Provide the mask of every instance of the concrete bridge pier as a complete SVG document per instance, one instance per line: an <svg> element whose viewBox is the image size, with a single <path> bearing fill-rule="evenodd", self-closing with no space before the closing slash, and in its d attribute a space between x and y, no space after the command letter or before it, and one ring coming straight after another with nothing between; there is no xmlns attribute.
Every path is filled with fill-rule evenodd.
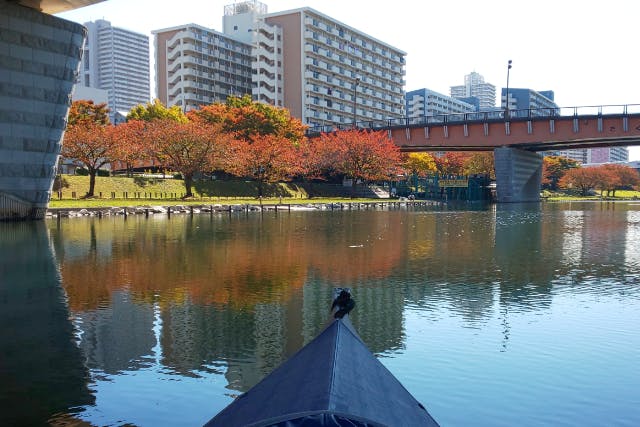
<svg viewBox="0 0 640 427"><path fill-rule="evenodd" d="M505 147L499 147L494 150L494 158L495 164L497 201L500 203L523 202L540 202L540 193L542 173L542 156L536 153L515 148Z"/></svg>
<svg viewBox="0 0 640 427"><path fill-rule="evenodd" d="M83 26L10 2L0 0L0 220L17 219L39 219L44 217L50 198L54 179L73 88L76 78L86 31Z"/></svg>

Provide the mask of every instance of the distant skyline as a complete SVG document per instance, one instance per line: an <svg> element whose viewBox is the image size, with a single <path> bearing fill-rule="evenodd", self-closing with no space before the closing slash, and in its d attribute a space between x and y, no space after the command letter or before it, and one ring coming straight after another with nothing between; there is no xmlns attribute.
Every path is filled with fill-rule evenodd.
<svg viewBox="0 0 640 427"><path fill-rule="evenodd" d="M405 91L427 88L449 96L451 86L463 84L465 75L475 70L497 88L498 103L501 88L506 86L507 60L513 61L508 87L555 91L555 102L562 107L599 105L640 104L640 87L637 82L638 62L633 46L636 40L637 16L633 12L640 9L634 0L584 1L560 1L540 0L534 3L525 3L496 0L481 3L470 0L452 0L445 2L384 2L357 0L344 1L326 0L262 0L270 12L309 7L407 52ZM101 3L56 15L62 18L81 23L103 19L110 21L112 25L149 35L153 44L152 30L193 23L221 31L225 5L235 3L230 0L108 0ZM640 159L640 147L630 147L630 159Z"/></svg>

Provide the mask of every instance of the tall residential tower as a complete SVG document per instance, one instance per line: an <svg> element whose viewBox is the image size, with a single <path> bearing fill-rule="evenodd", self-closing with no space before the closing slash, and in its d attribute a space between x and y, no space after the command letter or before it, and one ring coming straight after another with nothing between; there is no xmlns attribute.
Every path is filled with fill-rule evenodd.
<svg viewBox="0 0 640 427"><path fill-rule="evenodd" d="M113 27L109 21L99 20L93 22L88 22L84 24L88 29L78 82L80 86L102 89L108 92L108 105L112 122L118 121L116 117L126 116L130 109L139 104L147 103L150 98L149 41L148 36L117 27Z"/></svg>
<svg viewBox="0 0 640 427"><path fill-rule="evenodd" d="M479 101L479 111L486 111L495 109L496 101L496 90L495 86L489 83L486 83L483 76L476 72L472 72L464 77L464 85L455 86L451 86L450 91L451 96L455 98L462 99L473 97L477 98Z"/></svg>

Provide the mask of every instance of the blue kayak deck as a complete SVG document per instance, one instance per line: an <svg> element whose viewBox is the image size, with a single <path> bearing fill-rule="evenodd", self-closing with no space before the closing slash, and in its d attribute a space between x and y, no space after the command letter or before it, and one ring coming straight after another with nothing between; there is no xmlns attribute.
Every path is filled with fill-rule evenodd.
<svg viewBox="0 0 640 427"><path fill-rule="evenodd" d="M347 316L343 319L336 319L319 335L250 390L238 398L205 425L209 427L258 426L284 426L288 427L305 426L439 426L422 406L368 349L354 330Z"/></svg>

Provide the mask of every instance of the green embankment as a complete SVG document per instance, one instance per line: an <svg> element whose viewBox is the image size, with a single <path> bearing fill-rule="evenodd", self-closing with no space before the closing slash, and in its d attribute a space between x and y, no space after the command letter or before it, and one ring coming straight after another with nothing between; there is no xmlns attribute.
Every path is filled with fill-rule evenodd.
<svg viewBox="0 0 640 427"><path fill-rule="evenodd" d="M257 183L252 181L228 180L203 180L195 182L193 189L195 197L188 199L182 199L185 193L184 182L178 179L157 177L96 177L95 197L88 199L83 198L89 187L89 176L61 175L61 184L55 183L50 208L69 208L148 205L205 204L223 204L256 203L259 192ZM263 184L263 203L307 203L311 201L319 203L341 200L357 201L371 199L350 199L347 189L339 185L312 183L276 183L278 184Z"/></svg>
<svg viewBox="0 0 640 427"><path fill-rule="evenodd" d="M542 198L549 201L586 201L590 200L597 201L613 201L636 200L640 199L640 191L628 190L616 190L615 196L606 197L606 190L602 196L599 191L596 194L588 196L582 196L576 192L564 191L551 192L547 190L541 192Z"/></svg>

